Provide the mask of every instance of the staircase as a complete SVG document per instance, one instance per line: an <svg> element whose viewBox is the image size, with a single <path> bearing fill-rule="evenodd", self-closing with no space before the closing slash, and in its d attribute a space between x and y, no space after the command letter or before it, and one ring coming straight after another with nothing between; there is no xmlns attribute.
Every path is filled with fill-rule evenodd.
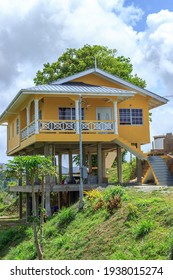
<svg viewBox="0 0 173 280"><path fill-rule="evenodd" d="M139 148L137 148L129 142L123 138L121 137L119 137L115 139L114 142L128 151L134 155L138 158L142 160L147 160L147 154L143 153Z"/></svg>
<svg viewBox="0 0 173 280"><path fill-rule="evenodd" d="M148 159L149 163L152 168L153 172L154 172L155 176L154 175L157 185L160 185L173 186L173 176L170 172L164 159L159 156L149 156Z"/></svg>
<svg viewBox="0 0 173 280"><path fill-rule="evenodd" d="M111 151L113 152L108 152L107 156L106 157L106 165L105 163L106 167L107 168L111 168L114 162L117 155L117 152L115 151Z"/></svg>

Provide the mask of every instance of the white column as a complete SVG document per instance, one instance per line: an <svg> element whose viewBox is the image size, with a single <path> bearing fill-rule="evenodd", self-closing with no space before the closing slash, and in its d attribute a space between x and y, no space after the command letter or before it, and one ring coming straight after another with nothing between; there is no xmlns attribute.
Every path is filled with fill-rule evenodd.
<svg viewBox="0 0 173 280"><path fill-rule="evenodd" d="M30 117L30 105L31 104L27 105L26 110L26 116L27 130L27 138L29 135L29 131Z"/></svg>
<svg viewBox="0 0 173 280"><path fill-rule="evenodd" d="M34 100L35 114L35 134L39 134L39 127L38 123L39 117L39 106L38 106L39 104L39 100L37 99Z"/></svg>
<svg viewBox="0 0 173 280"><path fill-rule="evenodd" d="M79 134L79 100L76 100L75 103L75 111L76 125L76 134Z"/></svg>
<svg viewBox="0 0 173 280"><path fill-rule="evenodd" d="M113 102L114 112L114 133L117 134L118 134L118 115L117 106L117 102Z"/></svg>

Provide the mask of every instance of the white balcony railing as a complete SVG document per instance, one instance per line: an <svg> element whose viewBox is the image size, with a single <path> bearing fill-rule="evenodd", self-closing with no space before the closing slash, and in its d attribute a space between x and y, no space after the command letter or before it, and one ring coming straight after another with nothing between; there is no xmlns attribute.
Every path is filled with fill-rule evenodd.
<svg viewBox="0 0 173 280"><path fill-rule="evenodd" d="M60 133L77 133L78 129L76 128L79 127L79 122L75 120L66 120L54 121L40 120L39 123L39 133L49 132ZM97 121L89 120L83 120L82 123L82 133L98 133L102 134L105 133L110 134L115 133L115 124L116 122L112 120L101 120ZM21 137L22 141L34 134L35 134L35 122L33 122L28 126L21 130Z"/></svg>

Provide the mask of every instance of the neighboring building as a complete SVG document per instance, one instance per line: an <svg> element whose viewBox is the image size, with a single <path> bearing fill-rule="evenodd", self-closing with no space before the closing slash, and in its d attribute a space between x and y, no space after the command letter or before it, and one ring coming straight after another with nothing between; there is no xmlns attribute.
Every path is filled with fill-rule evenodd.
<svg viewBox="0 0 173 280"><path fill-rule="evenodd" d="M153 182L158 185L173 186L173 137L172 133L168 133L165 135L154 136L154 140L152 143L152 149L150 153L149 155L148 153L148 161L149 165L147 171L144 176L142 180L142 183Z"/></svg>
<svg viewBox="0 0 173 280"><path fill-rule="evenodd" d="M59 182L50 189L47 185L47 193L51 191L56 192L60 194L58 200L61 208L61 193L68 189L70 199L70 192L77 192L79 185L69 184L68 187L62 184L62 154L69 154L69 176L72 177L72 154L79 154L79 97L82 96L82 112L83 156L85 165L87 157L87 165L89 172L88 181L84 185L84 189L88 189L101 185L107 185L106 172L106 155L113 151L117 155L118 169L118 177L120 184L122 180L121 150L125 148L137 157L137 167L138 181L141 182L141 167L140 160L144 159L147 160L147 155L141 151L141 145L149 143L150 139L149 110L165 104L168 100L156 94L134 85L118 77L97 68L78 73L74 75L51 83L47 85L42 85L20 90L20 91L5 110L0 117L0 123L8 122L7 153L9 156L22 155L30 155L37 154L58 156L59 176ZM98 155L98 164L97 169L92 175L92 158L93 153ZM30 192L29 188L24 188L20 187L15 190L23 192ZM46 207L48 212L50 207L50 199L47 194Z"/></svg>
<svg viewBox="0 0 173 280"><path fill-rule="evenodd" d="M173 154L173 137L172 133L168 133L165 135L154 136L154 140L152 144L153 148L152 146L153 150L152 148L152 153L156 154L160 153L161 154L166 154L170 153Z"/></svg>

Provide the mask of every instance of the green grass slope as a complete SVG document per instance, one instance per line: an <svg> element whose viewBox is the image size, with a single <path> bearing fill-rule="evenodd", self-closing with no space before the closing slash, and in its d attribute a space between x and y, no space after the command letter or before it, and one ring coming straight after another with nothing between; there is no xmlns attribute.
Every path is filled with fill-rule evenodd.
<svg viewBox="0 0 173 280"><path fill-rule="evenodd" d="M151 259L156 260L164 260L172 258L173 238L173 189L162 189L158 191L147 192L143 192L133 188L109 187L103 192L93 191L89 196L85 198L85 205L83 211L78 211L77 205L64 209L45 223L45 234L44 257L46 259L68 260L99 259L109 260L113 259L122 260L147 260ZM19 225L9 229L0 229L0 255L1 259L36 259L36 254L33 239L32 227L24 225ZM114 205L119 207L110 208L110 200L114 199ZM121 197L121 201L117 202L117 197Z"/></svg>

